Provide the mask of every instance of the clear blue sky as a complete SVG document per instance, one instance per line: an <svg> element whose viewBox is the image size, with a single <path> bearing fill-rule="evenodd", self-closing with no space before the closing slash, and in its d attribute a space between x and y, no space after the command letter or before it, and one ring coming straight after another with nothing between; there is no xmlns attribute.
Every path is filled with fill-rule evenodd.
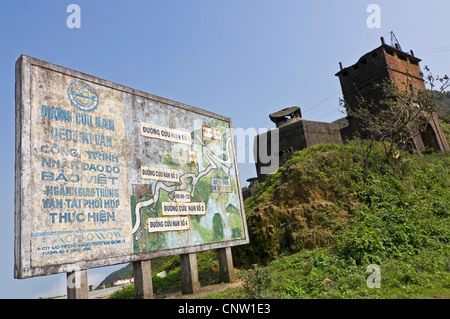
<svg viewBox="0 0 450 319"><path fill-rule="evenodd" d="M235 128L274 128L268 114L283 108L296 105L302 107L303 119L330 122L341 117L338 100L341 94L338 78L333 75L339 70L339 60L346 66L354 64L361 55L379 46L382 35L389 44L389 32L394 31L404 51L414 50L416 56L422 58L421 66L429 65L434 73L450 75L450 37L448 33L448 17L450 6L449 0L411 1L344 0L312 1L288 0L273 1L261 0L172 0L168 1L138 0L121 1L91 0L0 0L0 90L2 115L0 119L1 154L0 159L0 201L1 205L0 242L0 298L33 298L65 293L65 274L21 280L13 279L14 229L14 160L15 156L14 65L21 53L137 89L231 117ZM73 2L81 7L81 29L68 29L66 7ZM368 4L377 3L381 10L381 28L368 28L366 21L370 14L366 11ZM89 270L89 284L97 284L108 274L121 265ZM247 184L245 180L256 175L253 163L239 164L243 186ZM242 147L237 153L245 152L248 160L248 148Z"/></svg>

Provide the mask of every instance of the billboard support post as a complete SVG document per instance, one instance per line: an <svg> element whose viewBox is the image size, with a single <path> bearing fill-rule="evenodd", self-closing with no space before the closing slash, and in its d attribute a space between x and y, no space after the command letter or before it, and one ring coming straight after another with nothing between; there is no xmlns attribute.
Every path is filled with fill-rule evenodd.
<svg viewBox="0 0 450 319"><path fill-rule="evenodd" d="M86 268L85 270L76 270L71 272L67 272L67 299L88 299L88 276Z"/></svg>
<svg viewBox="0 0 450 319"><path fill-rule="evenodd" d="M133 272L134 280L135 298L138 299L154 299L152 280L151 265L151 260L143 260L141 261L137 261L133 262Z"/></svg>
<svg viewBox="0 0 450 319"><path fill-rule="evenodd" d="M182 294L191 294L195 293L199 291L201 287L199 280L198 273L197 260L196 253L190 253L186 254L181 254L180 257L181 268L182 282Z"/></svg>
<svg viewBox="0 0 450 319"><path fill-rule="evenodd" d="M217 249L217 253L219 265L220 278L221 282L228 283L234 283L235 281L235 277L232 256L232 252L230 247L224 247L226 248L221 248Z"/></svg>

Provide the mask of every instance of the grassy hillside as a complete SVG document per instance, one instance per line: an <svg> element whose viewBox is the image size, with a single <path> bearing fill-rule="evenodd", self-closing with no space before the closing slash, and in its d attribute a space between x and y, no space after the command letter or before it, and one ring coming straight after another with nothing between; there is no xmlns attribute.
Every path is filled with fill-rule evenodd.
<svg viewBox="0 0 450 319"><path fill-rule="evenodd" d="M241 269L238 275L244 279L246 283L243 288L230 290L214 295L209 298L450 298L450 154L429 154L421 157L415 154L409 154L402 158L393 166L385 165L383 149L377 144L369 164L369 177L367 183L363 183L360 145L356 142L348 145L319 145L297 152L249 198L245 202L251 244L232 248L235 266ZM217 260L213 252L199 253L199 273L203 284L217 281ZM179 289L181 277L177 262L168 261L172 268L167 277L162 279L154 277L155 290ZM369 264L376 264L381 271L381 288L369 288L366 281L370 274L366 271ZM133 293L131 286L129 292L115 297L132 299ZM255 262L261 266L255 270L249 270Z"/></svg>
<svg viewBox="0 0 450 319"><path fill-rule="evenodd" d="M117 280L130 278L133 276L132 273L132 265L131 263L118 270L113 272L109 275L98 285L96 289L100 287L101 284L105 284L106 287L111 286L111 283Z"/></svg>
<svg viewBox="0 0 450 319"><path fill-rule="evenodd" d="M393 166L386 165L381 146L376 144L374 153L369 162L369 176L367 184L362 181L362 167L361 146L356 142L346 145L320 145L294 153L289 161L274 174L245 202L245 206L251 244L232 248L235 266L242 269L238 275L247 281L243 289L229 291L212 296L218 298L395 298L450 298L450 154L430 154L420 157L416 154L408 154ZM180 290L181 275L179 265L179 255L152 260L152 268L155 292ZM199 276L203 285L218 283L218 263L214 252L198 253ZM437 102L437 111L442 129L450 142L450 91L439 95ZM381 270L381 289L368 288L366 280L370 274L365 271L370 264L379 265ZM133 276L131 264L104 279L106 285L115 280ZM134 286L116 294L112 298L134 298ZM165 269L169 275L162 279L155 274ZM348 125L345 119L334 121L342 127ZM255 263L261 265L256 271L248 271Z"/></svg>
<svg viewBox="0 0 450 319"><path fill-rule="evenodd" d="M450 156L446 154L433 154L420 157L415 154L407 155L393 167L384 163L382 150L378 144L371 159L368 183L362 181L361 159L358 143L344 146L330 145L320 145L295 153L291 159L264 183L260 185L256 193L245 202L251 245L238 248L240 263L266 262L266 267L247 274L247 288L218 296L236 297L311 298L401 298L450 297ZM366 280L370 274L365 272L370 264L377 264L381 270L381 289L368 288Z"/></svg>

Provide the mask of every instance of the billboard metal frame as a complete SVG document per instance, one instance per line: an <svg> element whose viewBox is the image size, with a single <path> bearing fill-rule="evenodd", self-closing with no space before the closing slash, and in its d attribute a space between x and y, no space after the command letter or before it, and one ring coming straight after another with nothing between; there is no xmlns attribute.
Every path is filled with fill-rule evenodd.
<svg viewBox="0 0 450 319"><path fill-rule="evenodd" d="M155 101L171 106L225 121L230 124L230 132L234 137L231 119L227 117L195 107L150 94L80 72L24 55L22 55L16 62L15 94L16 98L15 106L16 118L15 144L16 148L15 167L15 259L14 277L20 279L106 266L151 259L170 255L185 254L246 244L249 242L248 233L236 157L236 151L234 138L231 139L236 173L236 179L244 233L243 238L225 241L202 244L195 246L161 250L142 253L90 260L75 260L69 263L32 267L31 262L32 251L31 244L32 222L30 213L34 208L31 198L32 186L32 175L31 164L34 159L31 150L31 97L31 67L35 66L63 74L77 79L91 82L109 88L125 92L134 96Z"/></svg>

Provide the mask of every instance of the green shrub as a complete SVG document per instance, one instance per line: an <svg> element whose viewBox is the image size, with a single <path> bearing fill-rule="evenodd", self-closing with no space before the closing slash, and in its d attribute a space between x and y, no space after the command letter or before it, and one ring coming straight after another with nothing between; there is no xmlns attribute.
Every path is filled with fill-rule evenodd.
<svg viewBox="0 0 450 319"><path fill-rule="evenodd" d="M271 298L269 289L271 286L272 280L270 275L266 268L258 268L248 274L245 278L245 284L243 290L246 298L251 299L262 299Z"/></svg>

